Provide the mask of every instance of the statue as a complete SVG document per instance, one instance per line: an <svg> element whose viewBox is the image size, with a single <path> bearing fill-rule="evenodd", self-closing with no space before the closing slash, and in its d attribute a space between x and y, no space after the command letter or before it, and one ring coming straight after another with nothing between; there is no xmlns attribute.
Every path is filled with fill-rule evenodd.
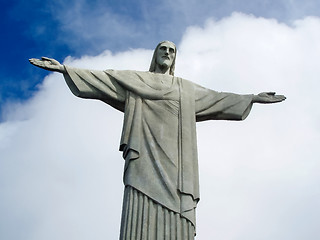
<svg viewBox="0 0 320 240"><path fill-rule="evenodd" d="M29 60L33 65L47 70L59 72L63 74L67 84L74 95L83 98L98 99L108 104L118 110L124 112L124 120L120 146L125 162L123 179L125 186L120 235L120 239L183 239L194 239L195 233L195 212L199 197L199 185L196 134L196 121L215 120L244 120L250 112L253 103L274 103L284 101L285 97L271 92L261 93L257 95L240 95L231 93L217 92L200 86L184 79L174 76L174 71L176 55L176 46L172 42L164 41L159 43L154 52L150 68L148 72L134 71L121 71L113 70L99 71L80 69L62 65L54 59L46 58Z"/></svg>

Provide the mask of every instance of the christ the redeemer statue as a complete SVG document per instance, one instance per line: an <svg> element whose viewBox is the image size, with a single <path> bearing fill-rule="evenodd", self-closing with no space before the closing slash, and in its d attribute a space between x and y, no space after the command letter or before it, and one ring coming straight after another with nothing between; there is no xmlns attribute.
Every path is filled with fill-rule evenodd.
<svg viewBox="0 0 320 240"><path fill-rule="evenodd" d="M195 233L195 212L199 197L199 182L196 135L196 122L208 120L244 120L250 112L253 103L275 103L285 100L284 96L269 92L256 95L240 95L231 93L217 92L200 86L184 79L174 76L174 72L176 53L176 46L171 42L165 41L159 43L155 50L149 71L126 71L108 70L102 71L79 69L63 65L53 59L43 57L42 59L30 59L31 64L47 70L63 73L66 82L73 94L81 98L98 99L110 105L120 111L124 112L124 120L120 146L125 161L124 174L124 182L125 186L120 235L120 239L128 239L135 240L139 239L160 240L168 239L175 240L179 239L184 240L194 239Z"/></svg>

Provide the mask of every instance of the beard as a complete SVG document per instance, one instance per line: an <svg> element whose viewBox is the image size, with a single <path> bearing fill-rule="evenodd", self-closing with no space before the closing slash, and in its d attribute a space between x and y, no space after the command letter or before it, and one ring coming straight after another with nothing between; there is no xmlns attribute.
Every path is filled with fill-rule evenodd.
<svg viewBox="0 0 320 240"><path fill-rule="evenodd" d="M162 69L166 68L170 68L172 64L172 61L169 60L171 59L161 58L160 61L157 61L157 65Z"/></svg>

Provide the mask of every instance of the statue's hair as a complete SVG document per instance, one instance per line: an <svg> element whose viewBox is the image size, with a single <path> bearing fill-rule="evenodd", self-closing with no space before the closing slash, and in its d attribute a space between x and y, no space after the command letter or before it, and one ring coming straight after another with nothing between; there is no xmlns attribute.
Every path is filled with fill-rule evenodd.
<svg viewBox="0 0 320 240"><path fill-rule="evenodd" d="M156 64L157 64L156 62L157 52L159 48L162 43L168 43L173 44L175 49L174 48L175 52L175 56L173 60L172 65L171 65L169 74L173 76L174 76L175 65L176 55L177 49L176 51L176 46L173 42L169 41L163 41L159 43L155 49L153 55L151 63L149 70L151 72L155 72L156 68Z"/></svg>

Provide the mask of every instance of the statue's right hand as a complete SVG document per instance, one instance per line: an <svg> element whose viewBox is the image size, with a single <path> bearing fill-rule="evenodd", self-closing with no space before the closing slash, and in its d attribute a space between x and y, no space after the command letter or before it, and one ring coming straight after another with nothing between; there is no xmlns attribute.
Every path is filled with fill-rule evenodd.
<svg viewBox="0 0 320 240"><path fill-rule="evenodd" d="M29 61L30 63L38 67L42 68L46 70L60 72L60 73L64 73L65 71L65 69L63 65L61 64L56 60L51 58L43 57L40 59L33 58L29 59Z"/></svg>

